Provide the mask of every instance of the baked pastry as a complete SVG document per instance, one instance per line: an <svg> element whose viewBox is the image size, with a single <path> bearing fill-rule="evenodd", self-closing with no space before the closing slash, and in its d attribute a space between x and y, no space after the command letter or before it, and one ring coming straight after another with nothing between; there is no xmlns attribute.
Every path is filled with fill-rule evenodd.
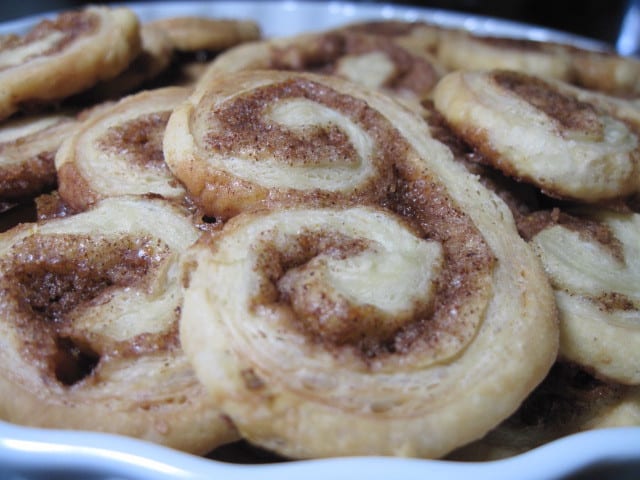
<svg viewBox="0 0 640 480"><path fill-rule="evenodd" d="M61 196L70 206L78 210L84 209L103 198L122 195L158 195L168 199L182 199L186 193L165 165L162 150L162 143L165 127L173 108L187 98L190 90L180 87L166 87L142 92L124 98L116 103L94 111L63 144L56 155L55 163L58 174L58 189Z"/></svg>
<svg viewBox="0 0 640 480"><path fill-rule="evenodd" d="M186 17L170 17L153 20L147 23L165 31L171 40L175 49L184 52L195 52L200 50L211 51L221 51L241 43L259 39L261 34L259 25L251 20L227 19L196 17L184 16Z"/></svg>
<svg viewBox="0 0 640 480"><path fill-rule="evenodd" d="M377 119L374 113L363 118L361 114L368 111L365 99L349 95L359 89L356 85L327 77L303 77L296 73L269 71L245 71L211 78L208 82L201 81L187 101L174 109L166 128L163 145L165 161L175 176L183 183L189 194L208 215L225 219L245 210L304 202L317 205L371 203L384 199L392 184L392 156L396 154L393 137L385 137L384 131L376 138L363 135L362 128L375 128ZM334 81L342 86L339 91L331 87Z"/></svg>
<svg viewBox="0 0 640 480"><path fill-rule="evenodd" d="M428 97L436 83L446 71L432 55L416 47L406 47L401 45L393 38L338 29L334 31L315 33L248 43L226 51L213 60L202 81L206 83L218 76L225 73L251 69L268 69L312 72L339 76L370 87L382 89L387 93L418 102Z"/></svg>
<svg viewBox="0 0 640 480"><path fill-rule="evenodd" d="M613 52L599 52L577 49L572 51L572 66L574 73L573 82L582 87L614 95L629 97L637 97L640 93L640 62L637 58L620 56Z"/></svg>
<svg viewBox="0 0 640 480"><path fill-rule="evenodd" d="M61 99L85 90L100 81L111 78L123 71L138 54L140 50L139 21L131 10L124 8L89 7L80 11L66 11L53 19L41 21L24 36L9 35L0 38L0 118L5 118L26 105L45 103Z"/></svg>
<svg viewBox="0 0 640 480"><path fill-rule="evenodd" d="M128 67L116 77L100 83L81 96L85 98L89 98L95 101L104 101L108 99L117 99L138 89L149 82L155 79L170 66L173 58L174 46L170 38L162 28L149 24L142 24L140 29L141 43L141 51Z"/></svg>
<svg viewBox="0 0 640 480"><path fill-rule="evenodd" d="M185 296L180 327L182 345L203 384L247 440L291 458L368 454L437 457L483 434L509 415L545 376L556 357L558 337L555 306L549 284L535 256L518 235L506 205L451 159L451 152L431 138L423 119L386 96L337 78L299 73L254 71L230 76L242 97L238 102L226 82L212 89L230 104L208 108L200 113L213 124L219 120L210 112L247 111L252 115L254 104L278 123L266 129L273 137L238 136L238 130L222 130L238 142L228 164L238 155L283 140L294 149L304 131L323 133L329 117L334 125L330 131L344 152L350 147L353 169L344 171L345 161L333 161L343 180L358 176L368 155L385 155L394 172L385 198L365 206L339 199L329 207L318 207L317 196L297 196L297 203L262 201L259 209L235 214L216 234L202 238L185 256ZM281 171L298 165L291 155L276 163L268 157L258 178L280 178ZM320 135L304 149L302 159L323 158L328 148ZM305 178L285 173L289 188L299 189ZM193 135L211 146L225 139L215 135ZM220 102L208 93L204 102ZM266 193L268 198L277 196L278 190ZM199 118L191 121L197 133Z"/></svg>
<svg viewBox="0 0 640 480"><path fill-rule="evenodd" d="M616 212L602 209L589 208L576 211L571 215L557 211L542 211L531 215L524 234L540 258L553 285L560 314L560 353L563 357L604 378L620 383L635 385L640 384L640 329L638 325L640 298L637 288L640 269L640 252L637 247L640 236L640 214Z"/></svg>
<svg viewBox="0 0 640 480"><path fill-rule="evenodd" d="M464 30L454 29L448 29L440 33L440 39L438 43L437 57L449 70L489 70L502 69L516 71L549 79L571 81L573 77L572 57L565 45L531 40L478 35Z"/></svg>
<svg viewBox="0 0 640 480"><path fill-rule="evenodd" d="M53 113L19 117L0 125L0 201L13 201L28 198L56 185L56 173L54 163L54 157L61 143L75 130L77 123L73 115L64 113Z"/></svg>
<svg viewBox="0 0 640 480"><path fill-rule="evenodd" d="M626 119L587 100L585 91L579 99L574 88L517 72L500 70L488 72L454 72L442 78L434 91L434 104L455 132L481 153L486 161L506 174L533 184L550 196L592 203L623 197L637 192L640 187L640 156L638 131L629 125Z"/></svg>
<svg viewBox="0 0 640 480"><path fill-rule="evenodd" d="M219 444L237 438L232 425L222 416L202 389L181 349L177 331L181 298L178 259L182 252L197 239L200 233L186 212L160 199L120 198L103 200L89 211L44 222L23 224L0 235L0 307L3 313L0 322L0 357L4 367L0 372L0 417L11 422L32 426L103 431L138 437L195 453L205 453Z"/></svg>

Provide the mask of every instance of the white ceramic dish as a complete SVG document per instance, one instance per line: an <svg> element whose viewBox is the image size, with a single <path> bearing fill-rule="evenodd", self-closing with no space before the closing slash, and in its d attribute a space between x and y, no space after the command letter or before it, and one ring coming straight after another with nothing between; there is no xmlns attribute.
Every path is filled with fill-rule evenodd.
<svg viewBox="0 0 640 480"><path fill-rule="evenodd" d="M197 457L134 439L97 433L35 429L22 427L0 422L0 478L9 480L48 479L160 480L167 479L274 479L337 480L361 476L370 480L395 478L404 480L421 479L528 480L541 479L640 478L640 428L615 429L587 432L562 439L513 458L494 462L472 463L390 458L349 458L248 465ZM190 15L255 19L260 23L265 36L284 36L306 31L320 30L349 22L373 19L426 20L449 26L459 26L481 33L565 42L596 48L601 46L598 42L551 30L489 18L472 16L445 11L393 5L337 2L302 2L292 1L270 2L168 2L129 4L143 20L169 16ZM20 32L42 17L38 16L0 25L0 33Z"/></svg>

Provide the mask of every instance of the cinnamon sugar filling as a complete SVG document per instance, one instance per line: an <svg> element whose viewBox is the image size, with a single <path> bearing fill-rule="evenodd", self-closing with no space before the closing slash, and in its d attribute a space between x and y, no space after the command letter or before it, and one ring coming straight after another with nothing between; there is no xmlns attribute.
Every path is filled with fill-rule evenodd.
<svg viewBox="0 0 640 480"><path fill-rule="evenodd" d="M143 285L159 261L166 253L166 247L153 240L129 237L107 239L78 235L57 234L27 237L14 247L11 254L0 260L2 275L0 280L1 312L15 325L22 343L21 353L29 364L37 365L46 377L65 385L75 384L90 376L102 357L115 355L126 356L163 349L177 341L170 331L154 335L144 334L127 341L118 341L95 337L89 332L79 332L74 328L73 316L89 305L108 303L113 290Z"/></svg>
<svg viewBox="0 0 640 480"><path fill-rule="evenodd" d="M162 144L165 128L171 112L169 111L147 114L109 128L97 141L98 148L105 152L123 157L130 163L142 167L168 171L164 159Z"/></svg>
<svg viewBox="0 0 640 480"><path fill-rule="evenodd" d="M591 137L600 139L604 137L604 128L599 118L598 112L592 104L580 101L576 98L560 92L555 88L540 78L530 76L514 71L500 71L493 74L493 80L502 88L512 92L556 121L562 131L567 130L580 131Z"/></svg>
<svg viewBox="0 0 640 480"><path fill-rule="evenodd" d="M25 62L37 57L53 55L62 51L80 37L90 35L98 29L100 24L99 17L88 12L68 11L60 14L56 18L43 20L36 25L24 36L11 35L5 36L0 40L0 71L10 68L14 65L3 65L1 53L9 51L28 48L32 44L42 43L42 48L21 58L21 62Z"/></svg>

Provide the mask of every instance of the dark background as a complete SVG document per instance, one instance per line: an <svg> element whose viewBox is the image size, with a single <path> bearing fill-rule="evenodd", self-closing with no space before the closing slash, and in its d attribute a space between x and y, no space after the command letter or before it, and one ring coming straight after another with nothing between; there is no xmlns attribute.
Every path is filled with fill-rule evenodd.
<svg viewBox="0 0 640 480"><path fill-rule="evenodd" d="M586 0L492 0L452 0L412 1L408 0L397 2L386 0L382 2L367 2L371 3L392 3L439 8L497 17L511 20L515 20L566 31L606 42L615 46L627 7L633 0L610 0L606 1ZM5 2L0 3L0 21L14 19L30 14L83 6L89 2L67 0L41 1L33 0ZM99 0L93 3L116 3Z"/></svg>

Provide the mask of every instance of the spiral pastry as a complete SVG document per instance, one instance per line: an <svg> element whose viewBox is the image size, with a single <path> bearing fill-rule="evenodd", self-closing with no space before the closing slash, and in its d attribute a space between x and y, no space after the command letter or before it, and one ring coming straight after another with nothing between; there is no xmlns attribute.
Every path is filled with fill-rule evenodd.
<svg viewBox="0 0 640 480"><path fill-rule="evenodd" d="M452 159L450 151L429 136L428 128L421 118L388 97L336 78L278 72L248 72L232 77L243 101L232 109L254 113L253 103L264 102L272 118L284 119L278 109L286 109L299 119L329 117L341 128L356 152L394 148L385 161L393 166L393 185L379 204L318 206L315 199L298 198L298 205L241 212L229 219L218 233L203 238L185 257L185 297L180 330L182 344L202 382L248 440L287 456L296 457L371 454L408 455L436 457L485 433L509 415L544 376L557 356L557 328L552 291L538 261L516 231L507 207ZM276 123L268 128L274 139L233 133L239 153L283 138ZM308 143L305 158L326 157L326 145L314 139ZM214 91L233 104L236 93L227 85ZM282 165L269 160L275 172L289 168L289 157L283 157ZM288 175L286 179L293 188L307 179ZM213 124L218 121L209 108L202 113ZM226 105L218 111L221 118L229 118ZM217 102L212 94L203 101Z"/></svg>
<svg viewBox="0 0 640 480"><path fill-rule="evenodd" d="M75 209L82 210L103 198L124 195L158 195L168 199L182 199L185 193L164 162L162 143L165 127L173 108L187 98L189 90L179 87L167 87L162 89L149 90L127 97L112 105L108 105L93 112L83 121L74 134L66 140L57 153L55 163L58 174L58 190L63 199Z"/></svg>
<svg viewBox="0 0 640 480"><path fill-rule="evenodd" d="M637 128L628 123L628 119L599 107L597 104L578 97L573 89L560 83L550 83L539 78L512 71L493 71L489 72L456 72L449 74L441 80L434 91L435 106L459 135L482 154L486 161L506 174L531 183L551 196L593 203L622 197L637 192L640 187L640 154Z"/></svg>
<svg viewBox="0 0 640 480"><path fill-rule="evenodd" d="M392 158L398 154L395 130L378 127L382 120L378 114L367 106L367 96L361 93L357 85L337 79L286 72L245 71L201 82L189 99L174 110L167 125L164 138L164 154L167 165L207 214L222 218L227 218L247 209L296 204L302 201L317 205L380 202L392 187L393 177Z"/></svg>
<svg viewBox="0 0 640 480"><path fill-rule="evenodd" d="M79 92L104 79L112 78L126 68L140 51L139 23L134 13L125 8L89 7L81 11L64 12L54 19L42 21L24 36L4 36L0 42L0 118L5 118L27 104L50 102Z"/></svg>
<svg viewBox="0 0 640 480"><path fill-rule="evenodd" d="M402 46L389 37L339 30L313 34L308 34L259 42L252 42L229 50L218 56L212 63L204 78L205 83L223 73L252 69L265 69L305 71L339 76L371 88L378 88L386 92L409 100L420 101L428 97L436 83L444 73L444 69L433 56L423 50Z"/></svg>
<svg viewBox="0 0 640 480"><path fill-rule="evenodd" d="M140 29L141 51L125 70L113 78L100 82L88 91L82 94L82 98L94 101L103 101L109 99L116 99L124 95L132 93L137 89L156 78L170 66L174 51L174 46L169 37L162 28L149 24L143 24Z"/></svg>
<svg viewBox="0 0 640 480"><path fill-rule="evenodd" d="M640 385L640 297L637 288L640 271L640 251L638 247L640 232L640 214L616 212L598 209L579 212L578 217L552 211L534 213L530 219L531 229L525 234L542 261L554 287L560 314L560 352L562 356L585 367L602 377L626 384Z"/></svg>
<svg viewBox="0 0 640 480"><path fill-rule="evenodd" d="M611 52L592 52L577 49L571 52L574 77L573 81L578 85L588 89L591 89L614 95L637 97L640 93L640 61L631 57L623 57Z"/></svg>
<svg viewBox="0 0 640 480"><path fill-rule="evenodd" d="M105 431L138 437L192 452L204 453L222 442L236 438L234 429L220 414L203 390L180 347L177 326L181 303L179 255L200 236L189 215L164 201L121 198L105 200L87 212L39 223L24 224L0 235L0 286L1 334L0 413L7 421L34 426Z"/></svg>
<svg viewBox="0 0 640 480"><path fill-rule="evenodd" d="M174 49L185 52L196 52L201 50L218 52L244 42L257 40L261 37L260 27L256 22L249 20L225 19L197 17L168 17L158 19L147 23L155 28L159 28L165 32L172 42Z"/></svg>
<svg viewBox="0 0 640 480"><path fill-rule="evenodd" d="M516 71L549 79L568 81L572 80L573 76L572 56L564 45L516 38L485 36L478 35L462 30L450 29L442 32L438 44L437 57L449 70L487 70L502 69Z"/></svg>
<svg viewBox="0 0 640 480"><path fill-rule="evenodd" d="M0 126L0 201L18 200L35 195L56 184L56 173L54 163L54 157L61 144L67 136L71 135L78 124L73 116L61 113L28 116L13 119Z"/></svg>

